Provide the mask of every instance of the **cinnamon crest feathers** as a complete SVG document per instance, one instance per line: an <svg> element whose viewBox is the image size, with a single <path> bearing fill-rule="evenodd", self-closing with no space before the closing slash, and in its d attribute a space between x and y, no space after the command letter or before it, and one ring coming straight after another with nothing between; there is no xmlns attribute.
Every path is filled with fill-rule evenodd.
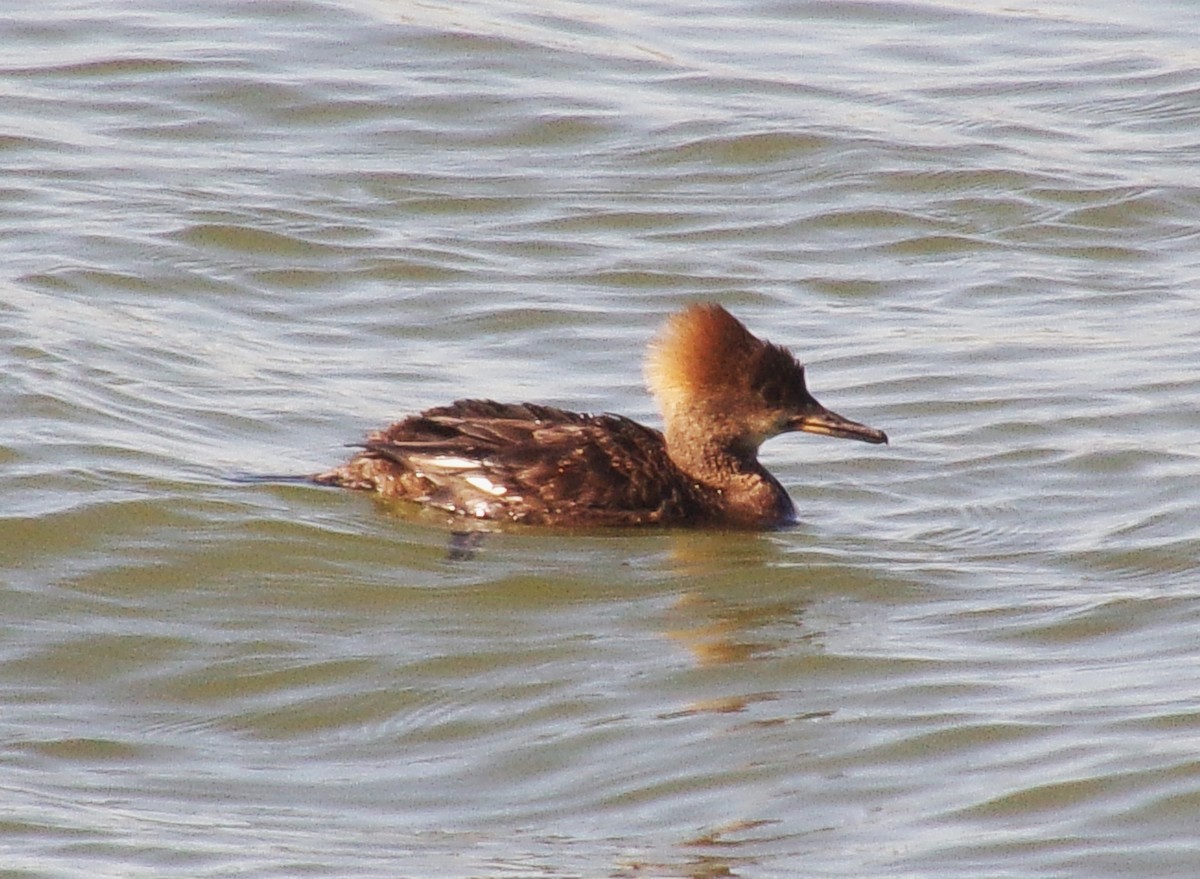
<svg viewBox="0 0 1200 879"><path fill-rule="evenodd" d="M785 489L756 459L760 443L783 432L800 431L885 444L885 433L842 417L822 407L806 389L804 369L785 348L758 339L720 305L694 305L671 317L650 347L645 369L648 385L661 405L665 429L662 433L615 414L589 415L529 403L505 404L484 400L463 400L408 417L367 437L361 451L341 466L312 477L316 483L363 490L433 506L462 516L543 525L579 526L655 524L778 527L795 521L795 508Z"/></svg>

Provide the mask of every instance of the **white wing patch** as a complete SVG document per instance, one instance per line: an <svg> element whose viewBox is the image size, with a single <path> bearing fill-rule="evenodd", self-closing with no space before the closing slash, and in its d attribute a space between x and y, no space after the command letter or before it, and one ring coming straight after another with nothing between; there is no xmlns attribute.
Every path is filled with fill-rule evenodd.
<svg viewBox="0 0 1200 879"><path fill-rule="evenodd" d="M429 481L434 487L422 500L449 511L477 518L503 518L508 506L522 503L522 496L511 494L506 486L494 482L485 475L488 461L452 455L411 454L407 459L414 472Z"/></svg>
<svg viewBox="0 0 1200 879"><path fill-rule="evenodd" d="M507 493L507 488L502 485L496 485L482 475L471 475L464 478L466 482L479 490L490 494L494 496L500 496Z"/></svg>
<svg viewBox="0 0 1200 879"><path fill-rule="evenodd" d="M467 470L478 469L481 462L478 460L452 456L433 456L431 457L421 456L429 465L446 470ZM414 455L415 460L418 456Z"/></svg>

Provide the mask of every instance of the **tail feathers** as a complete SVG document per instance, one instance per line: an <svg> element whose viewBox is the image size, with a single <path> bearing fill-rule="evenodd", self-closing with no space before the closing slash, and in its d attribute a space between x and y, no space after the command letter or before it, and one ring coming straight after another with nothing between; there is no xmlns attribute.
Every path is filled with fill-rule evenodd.
<svg viewBox="0 0 1200 879"><path fill-rule="evenodd" d="M327 486L340 487L345 484L345 478L341 467L306 477L307 481L315 484Z"/></svg>
<svg viewBox="0 0 1200 879"><path fill-rule="evenodd" d="M303 477L303 481L325 486L364 490L374 490L376 486L376 479L370 474L362 472L362 469L353 467L349 464L345 464L327 471Z"/></svg>

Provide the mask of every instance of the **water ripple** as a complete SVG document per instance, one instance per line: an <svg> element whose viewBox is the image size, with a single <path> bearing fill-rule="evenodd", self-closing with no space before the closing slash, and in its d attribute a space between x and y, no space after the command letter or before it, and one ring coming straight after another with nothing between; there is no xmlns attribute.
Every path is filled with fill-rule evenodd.
<svg viewBox="0 0 1200 879"><path fill-rule="evenodd" d="M9 869L42 876L87 866L90 875L397 875L784 875L801 862L812 875L1192 875L1197 772L1191 666L1195 651L1197 341L1194 14L1180 5L1018 8L933 2L720 3L688 11L661 1L596 10L571 2L244 4L215 0L193 8L40 6L6 15L0 243L7 275L0 285L0 556L6 601L0 665ZM450 553L445 518L300 484L229 477L312 472L343 457L368 428L458 396L523 399L658 419L641 379L641 353L665 314L698 299L717 299L806 361L812 392L831 408L888 430L888 448L788 435L766 445L763 458L798 501L802 525L779 533L491 533L468 559Z"/></svg>

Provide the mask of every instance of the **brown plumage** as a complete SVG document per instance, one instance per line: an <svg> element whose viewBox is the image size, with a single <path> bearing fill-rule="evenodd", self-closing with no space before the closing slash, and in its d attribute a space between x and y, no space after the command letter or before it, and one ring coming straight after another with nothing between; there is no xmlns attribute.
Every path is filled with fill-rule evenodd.
<svg viewBox="0 0 1200 879"><path fill-rule="evenodd" d="M614 414L590 415L527 403L503 404L485 400L463 400L414 415L369 435L361 451L340 467L312 477L318 483L377 492L382 496L412 500L465 516L546 525L605 525L692 524L774 527L794 522L795 510L785 490L756 460L760 443L782 432L804 431L883 444L887 435L824 409L806 390L803 367L783 348L759 340L719 305L696 305L672 316L650 350L646 366L647 382L662 406L665 434Z"/></svg>

